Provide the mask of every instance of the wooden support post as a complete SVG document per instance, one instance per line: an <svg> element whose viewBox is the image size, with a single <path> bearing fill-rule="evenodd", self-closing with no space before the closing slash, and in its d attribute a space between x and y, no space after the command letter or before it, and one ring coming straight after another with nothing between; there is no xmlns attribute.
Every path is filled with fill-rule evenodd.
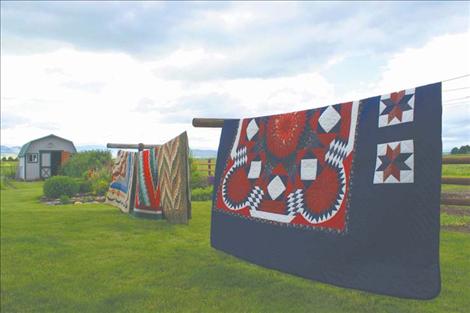
<svg viewBox="0 0 470 313"><path fill-rule="evenodd" d="M194 127L207 128L222 128L224 124L224 119L208 118L193 118L192 123L192 124Z"/></svg>

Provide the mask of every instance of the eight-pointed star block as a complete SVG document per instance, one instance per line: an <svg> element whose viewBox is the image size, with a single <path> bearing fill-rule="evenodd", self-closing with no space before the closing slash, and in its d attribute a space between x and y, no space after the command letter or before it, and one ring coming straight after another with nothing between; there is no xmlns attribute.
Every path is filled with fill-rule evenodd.
<svg viewBox="0 0 470 313"><path fill-rule="evenodd" d="M405 141L390 142L377 145L377 155L375 171L373 182L374 184L395 183L414 183L414 144L413 140L403 140Z"/></svg>
<svg viewBox="0 0 470 313"><path fill-rule="evenodd" d="M381 96L379 105L378 128L383 127L395 125L403 123L412 122L414 118L415 89L408 89Z"/></svg>

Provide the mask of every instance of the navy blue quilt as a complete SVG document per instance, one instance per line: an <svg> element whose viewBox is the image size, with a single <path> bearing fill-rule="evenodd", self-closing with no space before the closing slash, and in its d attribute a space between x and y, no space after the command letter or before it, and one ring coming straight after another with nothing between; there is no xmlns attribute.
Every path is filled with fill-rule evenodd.
<svg viewBox="0 0 470 313"><path fill-rule="evenodd" d="M215 248L255 264L334 285L405 298L428 299L438 296L440 289L439 251L439 215L442 150L441 135L441 83L429 85L346 103L309 110L276 115L225 121L218 151L211 224L211 245Z"/></svg>

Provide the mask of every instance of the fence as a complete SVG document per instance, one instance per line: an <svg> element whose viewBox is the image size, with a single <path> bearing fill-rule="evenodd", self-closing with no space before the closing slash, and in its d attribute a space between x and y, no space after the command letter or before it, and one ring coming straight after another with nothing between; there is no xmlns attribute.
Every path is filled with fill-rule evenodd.
<svg viewBox="0 0 470 313"><path fill-rule="evenodd" d="M460 195L453 193L448 193L444 192L441 196L441 204L450 205L470 205L470 197L464 194ZM216 159L195 159L193 161L196 165L197 171L205 174L209 177L215 176L215 169ZM470 185L470 177L455 177L443 176L441 180L442 184L463 185ZM442 164L451 164L455 165L466 164L470 164L470 157L466 156L460 157L443 157Z"/></svg>
<svg viewBox="0 0 470 313"><path fill-rule="evenodd" d="M194 159L193 161L196 166L198 172L205 173L209 177L211 177L215 175L216 161L216 159Z"/></svg>

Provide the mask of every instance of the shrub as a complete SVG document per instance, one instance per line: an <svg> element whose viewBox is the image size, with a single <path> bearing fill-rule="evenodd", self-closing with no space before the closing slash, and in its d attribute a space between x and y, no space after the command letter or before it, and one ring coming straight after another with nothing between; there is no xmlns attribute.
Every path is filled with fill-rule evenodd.
<svg viewBox="0 0 470 313"><path fill-rule="evenodd" d="M93 182L92 183L92 187L93 193L99 196L103 196L107 193L109 185L108 181L104 179L100 179Z"/></svg>
<svg viewBox="0 0 470 313"><path fill-rule="evenodd" d="M78 193L79 189L79 185L77 181L72 178L64 176L53 176L45 181L43 188L43 192L46 197L53 198L58 198L63 195L72 196Z"/></svg>
<svg viewBox="0 0 470 313"><path fill-rule="evenodd" d="M196 201L202 201L211 200L212 198L213 188L211 185L210 187L202 188L196 188L192 190L191 195L191 200Z"/></svg>
<svg viewBox="0 0 470 313"><path fill-rule="evenodd" d="M72 201L70 201L70 197L66 195L62 195L61 197L60 195L60 200L61 204L68 204Z"/></svg>
<svg viewBox="0 0 470 313"><path fill-rule="evenodd" d="M202 188L207 188L209 185L207 176L204 175L199 172L194 172L194 170L191 174L191 189Z"/></svg>
<svg viewBox="0 0 470 313"><path fill-rule="evenodd" d="M89 172L93 172L105 169L110 173L112 165L112 157L110 151L100 151L87 151L74 154L61 169L61 174L66 176L75 177L82 177L86 176Z"/></svg>
<svg viewBox="0 0 470 313"><path fill-rule="evenodd" d="M77 181L79 185L79 192L83 194L92 192L92 182L87 180L85 180L79 179L81 180L77 180Z"/></svg>

